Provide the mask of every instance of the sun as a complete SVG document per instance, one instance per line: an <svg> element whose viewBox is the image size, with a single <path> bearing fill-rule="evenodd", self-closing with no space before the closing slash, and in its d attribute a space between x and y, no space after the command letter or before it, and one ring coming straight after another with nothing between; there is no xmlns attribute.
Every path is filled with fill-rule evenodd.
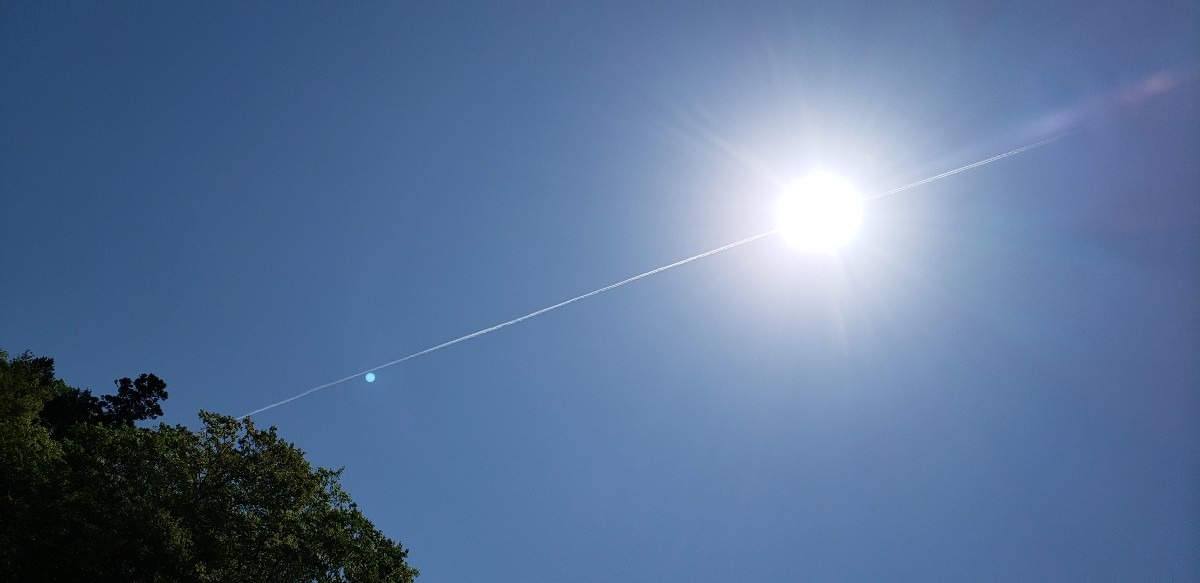
<svg viewBox="0 0 1200 583"><path fill-rule="evenodd" d="M801 250L819 253L833 253L855 237L862 222L863 199L851 184L834 175L823 172L814 172L787 187L778 202L776 209L777 229L789 244Z"/></svg>

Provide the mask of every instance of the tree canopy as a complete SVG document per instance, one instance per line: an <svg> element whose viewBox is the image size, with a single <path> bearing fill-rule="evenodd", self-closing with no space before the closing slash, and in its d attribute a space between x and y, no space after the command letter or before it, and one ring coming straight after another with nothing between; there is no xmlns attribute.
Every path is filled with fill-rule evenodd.
<svg viewBox="0 0 1200 583"><path fill-rule="evenodd" d="M377 530L340 486L340 471L310 466L301 450L278 436L274 427L260 430L251 421L201 411L202 428L194 431L181 425L138 426L163 414L160 402L167 398L166 384L154 374L116 380L117 393L98 397L54 377L54 360L25 353L12 358L0 350L0 572L15 581L386 582L412 582L419 572L406 563L407 550Z"/></svg>

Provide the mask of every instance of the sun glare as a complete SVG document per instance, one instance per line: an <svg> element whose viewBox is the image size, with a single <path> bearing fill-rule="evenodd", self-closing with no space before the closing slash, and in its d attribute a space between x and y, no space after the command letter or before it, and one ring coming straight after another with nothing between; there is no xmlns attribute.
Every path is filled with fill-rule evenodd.
<svg viewBox="0 0 1200 583"><path fill-rule="evenodd" d="M823 253L831 253L847 243L857 234L862 220L863 200L851 184L831 174L815 172L789 186L779 200L776 210L777 228L788 243L800 250Z"/></svg>

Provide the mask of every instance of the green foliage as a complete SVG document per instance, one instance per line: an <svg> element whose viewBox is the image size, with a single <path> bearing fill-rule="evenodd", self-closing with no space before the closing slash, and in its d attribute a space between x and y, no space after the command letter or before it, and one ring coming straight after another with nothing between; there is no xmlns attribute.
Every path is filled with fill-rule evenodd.
<svg viewBox="0 0 1200 583"><path fill-rule="evenodd" d="M0 570L11 580L29 581L410 582L419 574L406 563L407 551L374 528L339 485L340 471L312 467L298 448L279 438L274 428L260 430L250 421L201 411L202 430L194 431L182 426L137 427L134 422L162 414L157 402L166 397L165 384L152 375L118 381L118 395L99 398L54 379L52 360L25 354L12 359L0 350L0 517Z"/></svg>

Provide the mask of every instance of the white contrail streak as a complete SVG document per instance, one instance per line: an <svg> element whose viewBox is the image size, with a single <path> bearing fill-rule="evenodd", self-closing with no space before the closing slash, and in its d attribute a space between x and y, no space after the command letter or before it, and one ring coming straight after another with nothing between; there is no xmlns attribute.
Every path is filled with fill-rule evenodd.
<svg viewBox="0 0 1200 583"><path fill-rule="evenodd" d="M865 198L864 201L874 200L891 195L972 169L1045 145L1061 138L1061 134L1056 136L991 157L974 163L951 170L901 187L890 190Z"/></svg>
<svg viewBox="0 0 1200 583"><path fill-rule="evenodd" d="M481 336L535 317L570 304L605 292L670 269L725 251L770 235L777 231L772 230L660 267L575 297L525 315L478 331L437 345L386 363L313 388L283 400L260 408L238 417L240 419L277 407L316 392L381 369L396 365L411 359Z"/></svg>
<svg viewBox="0 0 1200 583"><path fill-rule="evenodd" d="M776 233L777 229L746 238L634 276L519 317L428 348L397 359L315 387L290 397L255 410L238 417L239 420L274 408L375 371L396 365L404 362L501 329L650 276L754 241ZM1052 142L1063 136L1059 135L995 156L897 188L865 198L865 202L894 194L1027 151Z"/></svg>

